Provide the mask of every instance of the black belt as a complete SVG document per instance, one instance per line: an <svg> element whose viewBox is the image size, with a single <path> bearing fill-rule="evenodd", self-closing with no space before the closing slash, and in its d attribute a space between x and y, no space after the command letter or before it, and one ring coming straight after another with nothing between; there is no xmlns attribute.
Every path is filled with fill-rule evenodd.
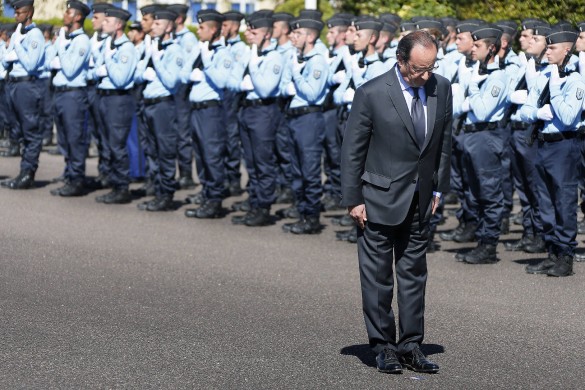
<svg viewBox="0 0 585 390"><path fill-rule="evenodd" d="M523 130L528 129L531 125L531 123L519 121L511 121L510 124L512 130Z"/></svg>
<svg viewBox="0 0 585 390"><path fill-rule="evenodd" d="M35 81L38 78L35 76L27 76L15 77L9 76L7 81L14 82Z"/></svg>
<svg viewBox="0 0 585 390"><path fill-rule="evenodd" d="M85 87L76 87L58 86L53 87L53 88L55 92L66 92L70 91L83 90L87 88Z"/></svg>
<svg viewBox="0 0 585 390"><path fill-rule="evenodd" d="M585 125L580 127L577 130L578 135L580 139L585 139Z"/></svg>
<svg viewBox="0 0 585 390"><path fill-rule="evenodd" d="M97 91L98 95L103 96L118 96L127 95L131 93L131 89L126 90L110 89L97 89Z"/></svg>
<svg viewBox="0 0 585 390"><path fill-rule="evenodd" d="M162 102L166 101L170 101L174 100L173 96L165 96L161 97L153 98L149 99L145 98L143 100L145 105L153 105Z"/></svg>
<svg viewBox="0 0 585 390"><path fill-rule="evenodd" d="M86 80L87 87L88 86L95 86L97 83L97 81L93 80Z"/></svg>
<svg viewBox="0 0 585 390"><path fill-rule="evenodd" d="M304 115L311 113L320 112L324 111L323 110L322 106L304 106L300 107L290 108L287 112L288 117L296 117Z"/></svg>
<svg viewBox="0 0 585 390"><path fill-rule="evenodd" d="M482 131L487 130L493 130L502 127L502 123L499 121L495 122L481 122L463 125L463 129L465 133L470 133Z"/></svg>
<svg viewBox="0 0 585 390"><path fill-rule="evenodd" d="M205 100L207 101L195 102L191 102L191 108L194 110L204 109L207 108L219 106L222 103L218 100Z"/></svg>
<svg viewBox="0 0 585 390"><path fill-rule="evenodd" d="M564 140L576 138L579 134L578 131L569 131L565 132L545 133L539 132L537 137L539 141L548 142L556 142Z"/></svg>
<svg viewBox="0 0 585 390"><path fill-rule="evenodd" d="M246 107L264 106L273 104L277 102L277 98L273 97L272 98L258 99L244 99L241 103L243 107L248 108Z"/></svg>

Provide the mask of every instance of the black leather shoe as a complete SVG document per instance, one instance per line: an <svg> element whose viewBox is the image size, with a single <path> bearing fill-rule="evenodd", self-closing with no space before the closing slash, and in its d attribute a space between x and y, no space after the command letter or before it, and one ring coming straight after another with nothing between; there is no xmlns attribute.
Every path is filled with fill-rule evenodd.
<svg viewBox="0 0 585 390"><path fill-rule="evenodd" d="M498 261L496 253L496 245L479 243L479 245L464 256L464 262L471 264L493 264Z"/></svg>
<svg viewBox="0 0 585 390"><path fill-rule="evenodd" d="M19 189L29 189L33 187L34 183L34 173L31 171L27 171L25 170L20 172L18 176L12 179L6 180L0 183L1 186L5 188L18 190Z"/></svg>
<svg viewBox="0 0 585 390"><path fill-rule="evenodd" d="M297 221L283 224L282 229L285 233L291 232L293 226L300 224L305 222L305 218L304 216L300 216L300 217Z"/></svg>
<svg viewBox="0 0 585 390"><path fill-rule="evenodd" d="M530 274L545 274L556 265L556 263L558 260L557 256L553 254L549 254L549 256L545 259L536 264L526 266L525 271Z"/></svg>
<svg viewBox="0 0 585 390"><path fill-rule="evenodd" d="M62 196L63 197L74 197L83 196L85 193L85 189L84 185L82 181L75 181L77 182L66 183L63 187L59 189L59 191L58 195Z"/></svg>
<svg viewBox="0 0 585 390"><path fill-rule="evenodd" d="M166 195L161 195L156 197L153 203L147 205L146 210L152 212L167 211L172 210L173 204L173 196L169 194L164 194Z"/></svg>
<svg viewBox="0 0 585 390"><path fill-rule="evenodd" d="M453 240L456 235L460 235L463 231L466 225L465 222L460 221L458 226L455 229L443 232L439 234L439 237L444 241L453 241Z"/></svg>
<svg viewBox="0 0 585 390"><path fill-rule="evenodd" d="M439 250L440 248L438 244L434 241L434 234L430 234L427 247L427 253L433 253Z"/></svg>
<svg viewBox="0 0 585 390"><path fill-rule="evenodd" d="M207 219L220 218L222 215L221 201L214 201L206 200L199 208L186 210L185 215L187 217L192 217L202 219Z"/></svg>
<svg viewBox="0 0 585 390"><path fill-rule="evenodd" d="M352 231L351 228L350 230L346 230L337 232L336 235L337 240L344 241L348 241L350 234L351 236Z"/></svg>
<svg viewBox="0 0 585 390"><path fill-rule="evenodd" d="M396 374L402 374L402 366L396 355L395 351L389 348L383 348L385 349L376 356L376 363L378 371L385 373Z"/></svg>
<svg viewBox="0 0 585 390"><path fill-rule="evenodd" d="M139 203L137 206L138 209L143 211L147 210L149 205L154 204L159 200L157 198L153 198L153 199Z"/></svg>
<svg viewBox="0 0 585 390"><path fill-rule="evenodd" d="M439 370L439 366L433 362L426 358L418 346L411 351L404 354L400 356L400 361L403 366L407 368L416 372L427 373L437 373Z"/></svg>
<svg viewBox="0 0 585 390"><path fill-rule="evenodd" d="M20 146L17 142L16 144L12 144L7 150L0 151L0 156L3 157L16 157L20 156Z"/></svg>
<svg viewBox="0 0 585 390"><path fill-rule="evenodd" d="M453 241L460 243L464 243L471 242L475 241L475 234L477 227L477 225L473 223L466 223L466 224L461 233L457 234L453 237Z"/></svg>
<svg viewBox="0 0 585 390"><path fill-rule="evenodd" d="M203 192L202 191L196 194L188 195L185 201L190 204L203 204L205 200L205 197Z"/></svg>
<svg viewBox="0 0 585 390"><path fill-rule="evenodd" d="M501 230L500 234L503 235L509 234L509 229L510 223L509 218L503 218L501 222L500 228Z"/></svg>
<svg viewBox="0 0 585 390"><path fill-rule="evenodd" d="M275 215L281 218L288 218L295 219L300 218L300 214L296 206L292 206L276 211Z"/></svg>
<svg viewBox="0 0 585 390"><path fill-rule="evenodd" d="M187 174L183 173L180 176L178 183L180 189L193 189L197 186L193 179L191 174Z"/></svg>
<svg viewBox="0 0 585 390"><path fill-rule="evenodd" d="M530 236L526 235L519 240L504 243L505 249L507 251L524 251L527 245L533 244L534 236Z"/></svg>
<svg viewBox="0 0 585 390"><path fill-rule="evenodd" d="M247 212L251 210L250 201L247 199L243 201L234 202L231 207L233 211L240 211Z"/></svg>
<svg viewBox="0 0 585 390"><path fill-rule="evenodd" d="M319 220L319 216L306 216L303 221L299 223L292 226L291 227L290 231L295 234L314 234L318 233L322 230L322 226Z"/></svg>
<svg viewBox="0 0 585 390"><path fill-rule="evenodd" d="M254 208L250 210L246 213L247 214L234 216L231 219L232 224L237 225L245 225L248 219L253 217L258 210L257 208Z"/></svg>
<svg viewBox="0 0 585 390"><path fill-rule="evenodd" d="M573 274L573 263L574 259L572 255L568 254L564 254L559 256L558 255L558 260L554 266L548 270L546 274L549 276L558 277L564 277L569 276Z"/></svg>
<svg viewBox="0 0 585 390"><path fill-rule="evenodd" d="M294 193L291 188L285 187L283 188L282 188L279 194L276 199L275 203L278 204L289 204L294 202Z"/></svg>
<svg viewBox="0 0 585 390"><path fill-rule="evenodd" d="M510 218L511 222L515 225L522 225L523 223L523 215L522 211L519 211L519 212L515 214Z"/></svg>
<svg viewBox="0 0 585 390"><path fill-rule="evenodd" d="M344 215L339 217L335 217L331 219L331 223L334 225L345 226L351 226L355 224L355 222L352 217L348 214L344 214Z"/></svg>
<svg viewBox="0 0 585 390"><path fill-rule="evenodd" d="M528 253L542 253L546 252L546 245L544 241L541 236L535 236L532 241L532 242L526 244L523 250Z"/></svg>
<svg viewBox="0 0 585 390"><path fill-rule="evenodd" d="M108 204L125 204L130 203L132 199L130 193L128 189L116 189L109 193L105 198L104 197L103 203Z"/></svg>
<svg viewBox="0 0 585 390"><path fill-rule="evenodd" d="M245 220L245 225L251 227L257 227L270 225L272 222L270 215L269 209L265 208L258 208L255 213L253 213L250 217Z"/></svg>

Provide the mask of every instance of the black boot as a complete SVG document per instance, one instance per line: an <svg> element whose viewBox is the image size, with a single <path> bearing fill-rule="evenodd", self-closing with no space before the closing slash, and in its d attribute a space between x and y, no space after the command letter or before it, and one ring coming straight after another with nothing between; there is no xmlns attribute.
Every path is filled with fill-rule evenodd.
<svg viewBox="0 0 585 390"><path fill-rule="evenodd" d="M549 253L548 257L542 261L536 264L526 266L525 271L530 274L545 274L551 269L555 266L558 259L556 255L552 253Z"/></svg>
<svg viewBox="0 0 585 390"><path fill-rule="evenodd" d="M269 209L267 208L258 208L255 213L245 220L245 225L251 227L267 226L272 223L272 218L271 220Z"/></svg>
<svg viewBox="0 0 585 390"><path fill-rule="evenodd" d="M115 189L104 197L103 203L108 204L126 204L131 202L132 200L129 190L126 188L121 189Z"/></svg>
<svg viewBox="0 0 585 390"><path fill-rule="evenodd" d="M199 208L195 209L189 209L185 211L185 217L192 217L202 219L209 219L218 218L222 217L222 212L221 201L206 200Z"/></svg>
<svg viewBox="0 0 585 390"><path fill-rule="evenodd" d="M459 221L459 224L455 229L448 231L443 232L439 234L439 237L444 241L453 241L454 237L461 234L464 230L466 223L463 221Z"/></svg>
<svg viewBox="0 0 585 390"><path fill-rule="evenodd" d="M477 225L473 223L467 223L463 229L460 234L456 234L453 238L453 241L460 243L473 242L475 239L475 234L477 227Z"/></svg>
<svg viewBox="0 0 585 390"><path fill-rule="evenodd" d="M246 225L246 221L251 218L253 218L256 213L258 210L257 208L253 208L246 213L247 214L234 216L231 219L232 224L237 225Z"/></svg>
<svg viewBox="0 0 585 390"><path fill-rule="evenodd" d="M289 218L293 219L300 218L300 214L296 206L294 205L277 211L276 210L276 215L281 218Z"/></svg>
<svg viewBox="0 0 585 390"><path fill-rule="evenodd" d="M496 245L490 244L479 243L477 247L472 250L464 256L464 262L471 264L492 264L498 261L496 254Z"/></svg>
<svg viewBox="0 0 585 390"><path fill-rule="evenodd" d="M511 219L512 223L515 225L520 225L520 227L523 223L523 215L522 211L520 211L512 216Z"/></svg>
<svg viewBox="0 0 585 390"><path fill-rule="evenodd" d="M340 210L344 208L339 204L341 203L341 199L339 196L335 195L328 194L322 198L322 209L325 211L329 211Z"/></svg>
<svg viewBox="0 0 585 390"><path fill-rule="evenodd" d="M236 197L242 195L244 191L241 187L240 183L238 182L233 182L228 185L229 196L234 197Z"/></svg>
<svg viewBox="0 0 585 390"><path fill-rule="evenodd" d="M322 227L319 220L319 215L315 216L306 216L302 222L292 226L290 231L295 234L313 234L321 232Z"/></svg>
<svg viewBox="0 0 585 390"><path fill-rule="evenodd" d="M525 235L519 240L514 241L510 242L506 242L504 245L506 251L524 251L526 246L532 244L534 240L534 236L530 235Z"/></svg>
<svg viewBox="0 0 585 390"><path fill-rule="evenodd" d="M331 223L334 225L345 226L352 226L355 222L352 217L348 214L344 214L344 215L339 217L335 217L331 219Z"/></svg>
<svg viewBox="0 0 585 390"><path fill-rule="evenodd" d="M235 202L231 205L232 210L237 211L241 211L246 212L251 210L251 206L248 198L246 200Z"/></svg>
<svg viewBox="0 0 585 390"><path fill-rule="evenodd" d="M434 241L434 237L435 233L433 232L434 233L430 233L428 243L427 249L427 253L433 253L440 249L439 245Z"/></svg>
<svg viewBox="0 0 585 390"><path fill-rule="evenodd" d="M181 173L179 178L178 183L180 189L193 189L197 186L193 179L191 173Z"/></svg>
<svg viewBox="0 0 585 390"><path fill-rule="evenodd" d="M569 276L573 274L573 263L574 259L573 255L568 254L558 255L558 259L555 265L546 272L548 276L560 277L564 277Z"/></svg>
<svg viewBox="0 0 585 390"><path fill-rule="evenodd" d="M278 204L289 204L294 202L294 193L291 188L287 187L283 187L277 197L275 203Z"/></svg>
<svg viewBox="0 0 585 390"><path fill-rule="evenodd" d="M352 228L348 237L348 242L353 243L357 243L358 233L358 229L357 225Z"/></svg>
<svg viewBox="0 0 585 390"><path fill-rule="evenodd" d="M202 190L201 192L194 194L190 195L189 194L185 200L186 203L193 204L200 204L204 203L205 199L205 196Z"/></svg>
<svg viewBox="0 0 585 390"><path fill-rule="evenodd" d="M10 189L29 189L33 187L34 183L34 176L35 176L34 172L26 170L22 170L18 176L12 179L6 180L0 183L2 187Z"/></svg>
<svg viewBox="0 0 585 390"><path fill-rule="evenodd" d="M544 241L540 235L535 235L532 241L532 242L526 244L523 250L528 253L542 253L546 252L546 246Z"/></svg>
<svg viewBox="0 0 585 390"><path fill-rule="evenodd" d="M172 210L173 206L173 195L169 194L163 194L165 195L160 195L155 198L154 202L150 203L146 206L146 210L152 212L167 211Z"/></svg>
<svg viewBox="0 0 585 390"><path fill-rule="evenodd" d="M448 204L453 205L458 203L458 199L456 194L454 193L446 193L444 199L445 204Z"/></svg>
<svg viewBox="0 0 585 390"><path fill-rule="evenodd" d="M580 221L578 223L578 234L585 234L585 217Z"/></svg>
<svg viewBox="0 0 585 390"><path fill-rule="evenodd" d="M15 141L10 141L10 143L7 150L3 151L0 151L0 156L3 157L15 157L20 156L20 146L19 142Z"/></svg>
<svg viewBox="0 0 585 390"><path fill-rule="evenodd" d="M85 193L85 189L83 181L74 181L76 182L71 182L66 184L61 189L60 187L58 195L62 196L63 197L74 197L83 196Z"/></svg>
<svg viewBox="0 0 585 390"><path fill-rule="evenodd" d="M510 223L509 219L510 218L504 217L501 222L500 228L501 230L500 234L503 235L509 234L509 229Z"/></svg>

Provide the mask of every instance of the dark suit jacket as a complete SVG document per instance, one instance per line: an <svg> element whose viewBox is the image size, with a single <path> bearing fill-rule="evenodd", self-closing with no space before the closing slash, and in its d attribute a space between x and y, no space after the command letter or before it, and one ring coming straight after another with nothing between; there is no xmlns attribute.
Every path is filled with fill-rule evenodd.
<svg viewBox="0 0 585 390"><path fill-rule="evenodd" d="M425 219L430 218L433 191L445 193L449 191L450 181L451 134L452 116L452 95L449 81L440 75L432 75L424 86L427 98L427 135L422 149L418 146L411 117L394 67L384 74L371 80L357 89L343 139L341 161L342 203L347 207L365 203L368 221L386 225L398 225L405 220L414 196L418 181L420 216Z"/></svg>

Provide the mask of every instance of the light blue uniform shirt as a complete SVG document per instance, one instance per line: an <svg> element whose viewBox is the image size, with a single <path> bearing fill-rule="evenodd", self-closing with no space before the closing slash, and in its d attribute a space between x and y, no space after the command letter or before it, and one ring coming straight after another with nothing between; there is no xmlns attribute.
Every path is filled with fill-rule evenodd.
<svg viewBox="0 0 585 390"><path fill-rule="evenodd" d="M232 70L230 74L225 76L229 78L226 81L226 88L235 92L241 92L240 85L245 75L251 53L250 48L237 36L227 41L227 50L231 59L231 66Z"/></svg>
<svg viewBox="0 0 585 390"><path fill-rule="evenodd" d="M232 60L229 52L226 46L219 41L210 46L214 52L208 64L204 64L203 69L203 77L201 81L193 82L189 98L190 102L200 102L210 100L223 100L223 89L225 88L228 74L232 71ZM190 82L188 76L183 82Z"/></svg>
<svg viewBox="0 0 585 390"><path fill-rule="evenodd" d="M366 82L384 73L388 70L386 66L380 59L378 53L374 53L364 59L364 63L366 67L366 71L362 75L355 73L352 74L353 79L356 90L358 88ZM362 57L362 53L357 53L358 59Z"/></svg>
<svg viewBox="0 0 585 390"><path fill-rule="evenodd" d="M510 99L512 93L516 91L516 88L518 84L525 75L526 71L526 67L522 66L518 69L518 73L515 79L515 83L510 83L510 87L508 92L507 101L509 104L513 104ZM520 112L521 104L512 114L510 117L510 121L522 121ZM536 71L541 71L545 69L548 65L544 63L536 66ZM530 84L527 80L527 86L523 89L529 91L532 85L534 85L534 81L530 82Z"/></svg>
<svg viewBox="0 0 585 390"><path fill-rule="evenodd" d="M50 64L57 54L56 48L51 41L47 41L49 42L45 42L44 49L45 51L43 64L41 65L42 71L39 76L40 79L46 79L50 78L51 74L51 69Z"/></svg>
<svg viewBox="0 0 585 390"><path fill-rule="evenodd" d="M271 98L279 96L279 86L284 66L284 60L282 55L276 49L276 44L271 44L268 48L262 51L262 55L259 63L254 65L249 63L249 74L255 89L249 92L245 98L249 100Z"/></svg>
<svg viewBox="0 0 585 390"><path fill-rule="evenodd" d="M289 40L283 45L277 46L277 51L282 55L283 61L283 70L282 74L279 88L281 96L289 96L286 90L290 82L292 82L292 61L296 60L296 56L297 50Z"/></svg>
<svg viewBox="0 0 585 390"><path fill-rule="evenodd" d="M142 96L147 99L169 96L175 93L181 80L180 78L181 70L183 67L183 52L180 46L169 39L163 43L163 55L159 58L152 58L152 64L156 73L156 78L151 81L143 80L143 74L149 62L150 58L148 55L138 63L136 71L136 78L137 82L147 82ZM153 41L153 45L158 44L158 41Z"/></svg>
<svg viewBox="0 0 585 390"><path fill-rule="evenodd" d="M53 79L53 85L57 87L67 86L68 87L82 87L86 86L87 77L87 73L89 69L90 43L88 36L84 33L82 29L74 30L70 35L70 43L61 48L59 44L59 37L55 44L60 62L61 68L57 73Z"/></svg>
<svg viewBox="0 0 585 390"><path fill-rule="evenodd" d="M3 59L6 54L6 42L2 40L0 40L0 80L4 80L6 76L5 74L6 68L5 68Z"/></svg>
<svg viewBox="0 0 585 390"><path fill-rule="evenodd" d="M194 62L199 54L199 48L198 41L195 35L185 27L180 31L175 33L175 40L182 50L183 62L183 71L189 73L192 71Z"/></svg>
<svg viewBox="0 0 585 390"><path fill-rule="evenodd" d="M97 81L99 79L95 73L97 63L103 64L103 56L105 49L105 41L108 35L104 34L101 34L102 39L103 43L97 50L93 50L90 45L91 52L89 70L87 74L87 79L90 80ZM90 43L91 46L91 40Z"/></svg>
<svg viewBox="0 0 585 390"><path fill-rule="evenodd" d="M477 82L469 81L468 94L470 110L466 119L466 124L486 122L495 122L503 119L507 103L508 80L504 70L499 69L499 63L493 62L486 67L490 72L487 78L483 82L480 88Z"/></svg>
<svg viewBox="0 0 585 390"><path fill-rule="evenodd" d="M44 44L45 42L44 37L40 29L36 28L36 25L33 23L25 28L26 30L25 36L20 45L15 45L12 39L6 52L7 54L14 50L18 58L17 60L13 62L13 67L10 73L10 77L39 76L42 71L42 67L44 63L45 48ZM9 63L4 60L4 66L7 67Z"/></svg>
<svg viewBox="0 0 585 390"><path fill-rule="evenodd" d="M326 87L328 78L329 68L325 56L321 54L317 48L313 48L305 57L306 65L299 71L292 70L292 79L295 85L296 93L291 103L290 108L314 105L321 105L325 99L327 91Z"/></svg>
<svg viewBox="0 0 585 390"><path fill-rule="evenodd" d="M134 74L138 60L136 50L125 34L114 41L116 50L112 57L108 58L105 54L106 50L104 48L104 55L102 56L103 64L105 63L108 75L103 78L98 87L100 89L114 89L127 90L132 88L134 84ZM103 47L110 44L110 38L104 42ZM96 70L101 65L96 63Z"/></svg>
<svg viewBox="0 0 585 390"><path fill-rule="evenodd" d="M326 45L322 42L320 38L316 38L318 39L315 41L314 49L326 58L327 58L329 51L329 50Z"/></svg>
<svg viewBox="0 0 585 390"><path fill-rule="evenodd" d="M551 121L544 121L544 125L542 129L542 133L554 133L568 131L575 131L578 127L581 121L581 113L583 109L583 101L585 93L585 82L582 77L576 71L567 76L563 83L559 86L550 86L550 100L551 110L554 116ZM527 101L520 109L520 114L523 121L534 123L538 120L537 114L538 108L538 100L550 77L551 66L541 73L532 89L530 90Z"/></svg>
<svg viewBox="0 0 585 390"><path fill-rule="evenodd" d="M335 85L332 79L335 74L339 71L345 71L346 77L348 72L351 73L351 63L345 63L344 56L349 59L349 48L345 45L341 46L341 47L333 49L333 53L334 57L330 59L329 68L328 87Z"/></svg>

